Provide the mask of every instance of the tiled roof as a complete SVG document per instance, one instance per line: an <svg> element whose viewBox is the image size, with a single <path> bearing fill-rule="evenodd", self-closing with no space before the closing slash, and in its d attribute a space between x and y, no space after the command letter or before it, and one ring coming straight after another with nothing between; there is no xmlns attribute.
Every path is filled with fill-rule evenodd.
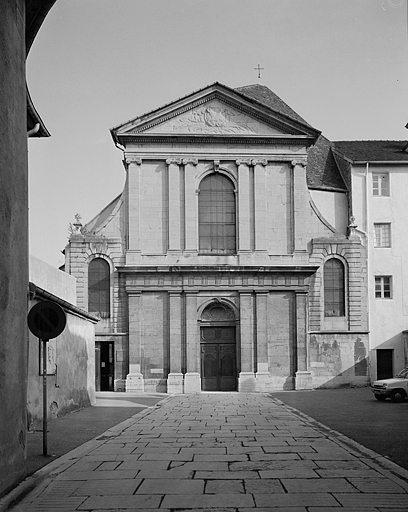
<svg viewBox="0 0 408 512"><path fill-rule="evenodd" d="M335 145L321 134L315 144L308 149L307 170L307 183L309 188L332 190L335 189L347 191L347 189L331 149Z"/></svg>
<svg viewBox="0 0 408 512"><path fill-rule="evenodd" d="M334 143L335 149L339 151L349 159L354 162L407 161L408 163L408 152L403 151L407 146L407 141L366 140L359 141L335 141Z"/></svg>
<svg viewBox="0 0 408 512"><path fill-rule="evenodd" d="M310 127L312 126L308 123L300 116L279 97L266 86L259 84L254 84L236 88L235 91L240 93L261 103L275 111L280 113L294 120Z"/></svg>

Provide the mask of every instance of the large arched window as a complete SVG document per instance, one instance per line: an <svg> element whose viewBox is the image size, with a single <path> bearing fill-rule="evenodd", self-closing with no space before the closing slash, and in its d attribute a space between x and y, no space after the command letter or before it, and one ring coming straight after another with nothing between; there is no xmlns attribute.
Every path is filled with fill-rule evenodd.
<svg viewBox="0 0 408 512"><path fill-rule="evenodd" d="M327 317L341 317L345 316L345 278L344 265L339 259L331 258L324 265L324 315Z"/></svg>
<svg viewBox="0 0 408 512"><path fill-rule="evenodd" d="M102 318L108 318L110 315L110 268L108 263L102 258L96 258L91 261L88 268L88 311L94 313L99 313Z"/></svg>
<svg viewBox="0 0 408 512"><path fill-rule="evenodd" d="M215 173L208 176L202 180L200 185L198 206L199 210L199 250L202 252L217 253L236 253L236 213L234 185L230 179L219 173Z"/></svg>

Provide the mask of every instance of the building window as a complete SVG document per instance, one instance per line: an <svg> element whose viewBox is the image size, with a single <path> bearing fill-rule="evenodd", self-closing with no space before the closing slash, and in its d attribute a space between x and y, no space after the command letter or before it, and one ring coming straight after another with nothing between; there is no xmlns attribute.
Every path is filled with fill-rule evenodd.
<svg viewBox="0 0 408 512"><path fill-rule="evenodd" d="M109 318L110 314L110 268L108 263L104 260L100 258L96 258L91 261L88 268L88 311L94 313L98 313L101 318Z"/></svg>
<svg viewBox="0 0 408 512"><path fill-rule="evenodd" d="M374 247L391 247L391 232L390 223L374 223L374 235L375 233L374 242Z"/></svg>
<svg viewBox="0 0 408 512"><path fill-rule="evenodd" d="M323 280L324 278L324 315L327 317L341 317L345 316L345 293L344 264L339 260L331 257L324 265Z"/></svg>
<svg viewBox="0 0 408 512"><path fill-rule="evenodd" d="M375 297L383 299L392 299L392 276L375 276Z"/></svg>
<svg viewBox="0 0 408 512"><path fill-rule="evenodd" d="M376 196L389 196L389 174L385 173L386 174L374 173L372 174L373 186L373 195Z"/></svg>
<svg viewBox="0 0 408 512"><path fill-rule="evenodd" d="M199 249L201 252L214 253L236 253L236 211L234 185L230 179L219 173L216 174L211 174L202 180L200 184L198 205L199 213Z"/></svg>

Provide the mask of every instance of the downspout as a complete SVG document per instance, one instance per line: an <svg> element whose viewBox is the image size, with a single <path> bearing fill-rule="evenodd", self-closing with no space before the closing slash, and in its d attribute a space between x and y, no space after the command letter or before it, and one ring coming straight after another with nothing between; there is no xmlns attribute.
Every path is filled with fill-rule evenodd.
<svg viewBox="0 0 408 512"><path fill-rule="evenodd" d="M366 164L365 175L365 199L366 221L366 232L362 231L366 238L366 258L367 280L367 295L368 293L367 302L367 320L368 342L368 362L369 376L371 381L371 347L370 324L370 314L371 292L371 278L369 270L369 264L370 260L369 256L370 246L369 232L370 228L369 203L368 177L369 173L369 163L367 160Z"/></svg>

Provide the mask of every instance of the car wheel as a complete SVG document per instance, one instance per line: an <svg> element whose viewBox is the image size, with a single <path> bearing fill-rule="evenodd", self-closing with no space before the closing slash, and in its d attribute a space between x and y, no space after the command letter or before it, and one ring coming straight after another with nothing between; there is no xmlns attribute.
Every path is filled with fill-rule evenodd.
<svg viewBox="0 0 408 512"><path fill-rule="evenodd" d="M377 400L382 401L386 400L386 396L382 395L374 395Z"/></svg>
<svg viewBox="0 0 408 512"><path fill-rule="evenodd" d="M406 397L406 393L402 390L396 390L392 392L391 398L392 402L398 403L404 401Z"/></svg>

